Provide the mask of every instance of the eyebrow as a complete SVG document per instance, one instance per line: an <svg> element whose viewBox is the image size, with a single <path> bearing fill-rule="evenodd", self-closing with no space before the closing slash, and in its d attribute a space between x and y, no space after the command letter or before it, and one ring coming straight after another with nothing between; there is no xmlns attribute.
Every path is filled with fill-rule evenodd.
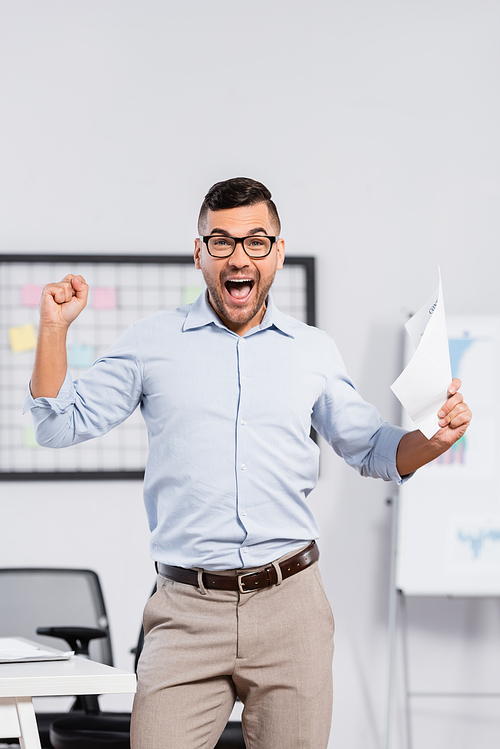
<svg viewBox="0 0 500 749"><path fill-rule="evenodd" d="M221 235L231 237L229 236L233 236L226 230L218 228L213 228L209 235ZM250 236L258 234L262 234L267 235L267 229L260 227L256 227L258 228L251 229L246 236Z"/></svg>

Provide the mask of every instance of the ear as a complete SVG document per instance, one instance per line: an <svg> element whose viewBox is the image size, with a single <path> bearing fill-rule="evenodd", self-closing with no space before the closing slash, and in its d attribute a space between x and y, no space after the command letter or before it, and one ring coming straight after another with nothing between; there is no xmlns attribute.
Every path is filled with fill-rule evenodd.
<svg viewBox="0 0 500 749"><path fill-rule="evenodd" d="M282 269L284 263L285 255L285 243L284 239L280 238L277 241L277 270Z"/></svg>
<svg viewBox="0 0 500 749"><path fill-rule="evenodd" d="M195 241L194 257L195 267L197 269L201 269L201 265L200 258L202 247L201 242L199 238L196 238Z"/></svg>

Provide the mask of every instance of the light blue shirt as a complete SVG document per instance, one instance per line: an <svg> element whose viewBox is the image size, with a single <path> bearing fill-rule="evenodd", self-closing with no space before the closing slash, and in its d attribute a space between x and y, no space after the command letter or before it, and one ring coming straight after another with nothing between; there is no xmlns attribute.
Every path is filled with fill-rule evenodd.
<svg viewBox="0 0 500 749"><path fill-rule="evenodd" d="M195 303L170 312L162 312L134 323L90 369L74 383L68 373L57 398L32 398L28 392L23 411L31 409L38 443L56 449L97 437L123 422L139 405L148 428L150 448L144 483L144 499L151 532L151 557L167 564L216 570L264 565L318 537L317 523L306 500L318 479L319 448L310 437L311 423L339 455L363 475L401 482L396 466L396 449L405 430L384 423L376 409L361 398L348 377L335 344L327 334L278 311L270 296L263 322L241 337L225 327L202 294Z"/></svg>

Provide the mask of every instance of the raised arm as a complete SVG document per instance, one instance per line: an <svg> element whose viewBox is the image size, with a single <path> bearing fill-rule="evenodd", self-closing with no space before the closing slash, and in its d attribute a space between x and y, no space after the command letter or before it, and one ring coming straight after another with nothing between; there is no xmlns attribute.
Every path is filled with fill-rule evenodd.
<svg viewBox="0 0 500 749"><path fill-rule="evenodd" d="M396 458L397 468L401 476L406 476L426 464L430 462L446 451L465 434L472 417L471 411L463 400L463 396L458 391L461 386L461 381L454 378L448 390L448 399L438 414L440 428L433 437L429 440L418 430L410 432L404 435L399 444Z"/></svg>
<svg viewBox="0 0 500 749"><path fill-rule="evenodd" d="M69 326L86 306L88 295L88 286L82 276L68 274L61 282L49 284L44 288L40 305L40 321L34 367L31 382L31 393L34 398L41 397L56 397L65 379L67 368L66 341Z"/></svg>

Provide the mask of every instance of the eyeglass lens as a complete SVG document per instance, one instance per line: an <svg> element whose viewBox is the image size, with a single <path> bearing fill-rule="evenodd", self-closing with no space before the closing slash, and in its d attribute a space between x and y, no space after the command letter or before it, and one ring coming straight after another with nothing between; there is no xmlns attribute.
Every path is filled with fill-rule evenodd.
<svg viewBox="0 0 500 749"><path fill-rule="evenodd" d="M243 245L245 250L250 257L261 257L265 256L269 253L271 246L271 241L268 237L262 236L251 236L243 238ZM229 256L234 251L236 242L234 238L226 236L213 236L208 239L208 248L210 253L215 256L222 257Z"/></svg>

